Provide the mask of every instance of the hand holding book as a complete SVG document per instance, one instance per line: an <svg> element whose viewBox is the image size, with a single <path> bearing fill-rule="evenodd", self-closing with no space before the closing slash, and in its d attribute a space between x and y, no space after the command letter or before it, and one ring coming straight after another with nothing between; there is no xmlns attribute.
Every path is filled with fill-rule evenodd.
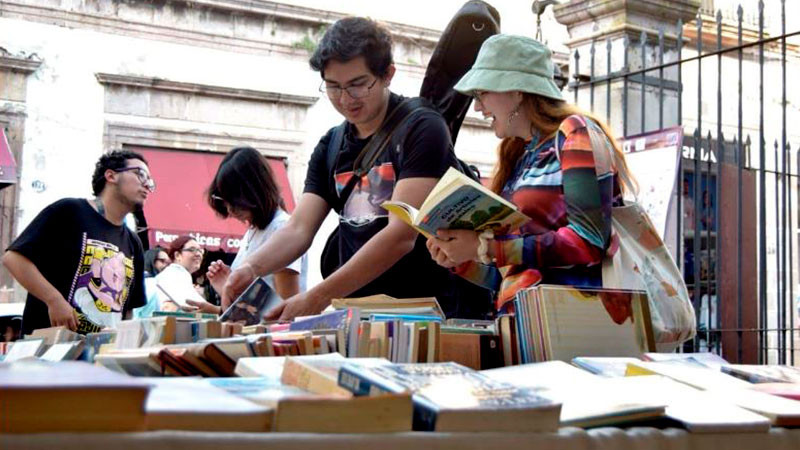
<svg viewBox="0 0 800 450"><path fill-rule="evenodd" d="M459 265L465 262L478 259L478 250L479 244L478 233L470 230L439 230L435 237L428 239L426 245L434 261L441 266L447 268L451 268Z"/></svg>
<svg viewBox="0 0 800 450"><path fill-rule="evenodd" d="M428 238L435 236L438 230L467 230L480 231L491 229L498 233L503 233L519 228L531 219L519 212L515 205L451 167L436 185L418 210L402 202L394 201L386 201L380 206L394 214Z"/></svg>

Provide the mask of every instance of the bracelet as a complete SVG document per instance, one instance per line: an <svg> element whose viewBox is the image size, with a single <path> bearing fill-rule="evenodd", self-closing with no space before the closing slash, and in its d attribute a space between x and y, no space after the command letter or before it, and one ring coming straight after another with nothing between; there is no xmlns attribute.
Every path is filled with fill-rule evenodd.
<svg viewBox="0 0 800 450"><path fill-rule="evenodd" d="M479 244L477 252L479 261L483 264L489 265L495 262L495 258L490 258L488 254L489 246L489 240L494 240L494 234L492 230L485 230L478 235L479 240Z"/></svg>

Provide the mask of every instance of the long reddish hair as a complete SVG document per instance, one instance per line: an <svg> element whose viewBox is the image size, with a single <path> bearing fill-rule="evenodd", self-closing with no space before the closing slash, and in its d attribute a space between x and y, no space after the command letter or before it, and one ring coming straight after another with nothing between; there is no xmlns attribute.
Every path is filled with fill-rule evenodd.
<svg viewBox="0 0 800 450"><path fill-rule="evenodd" d="M543 140L549 138L555 134L563 120L572 115L577 114L590 118L597 123L608 137L614 148L614 162L618 172L626 177L634 185L630 187L634 191L638 188L630 173L621 148L607 124L592 114L584 111L574 105L562 100L557 100L528 93L522 93L521 114L529 120L532 128L538 130ZM518 137L511 137L502 139L498 147L498 162L493 176L491 188L494 192L499 194L512 174L515 167L524 153L525 140ZM624 190L625 186L621 184L620 188Z"/></svg>

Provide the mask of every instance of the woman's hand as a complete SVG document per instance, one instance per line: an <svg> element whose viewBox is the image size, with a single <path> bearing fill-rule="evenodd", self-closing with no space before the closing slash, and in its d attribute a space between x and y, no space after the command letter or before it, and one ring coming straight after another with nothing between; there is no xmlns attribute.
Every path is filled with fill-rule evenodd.
<svg viewBox="0 0 800 450"><path fill-rule="evenodd" d="M199 301L188 299L185 302L195 308L197 312L215 314L219 315L221 312L221 308L206 301Z"/></svg>
<svg viewBox="0 0 800 450"><path fill-rule="evenodd" d="M210 263L207 273L207 278L214 289L218 294L222 294L226 282L231 271L230 267L220 260Z"/></svg>
<svg viewBox="0 0 800 450"><path fill-rule="evenodd" d="M257 276L252 266L248 263L244 263L234 270L230 272L225 283L221 293L221 306L223 310L227 309L232 303L249 285Z"/></svg>
<svg viewBox="0 0 800 450"><path fill-rule="evenodd" d="M440 265L447 268L451 268L459 265L465 262L478 259L477 251L480 243L477 232L466 230L439 230L435 238L428 239L427 244L428 249L433 259Z"/></svg>

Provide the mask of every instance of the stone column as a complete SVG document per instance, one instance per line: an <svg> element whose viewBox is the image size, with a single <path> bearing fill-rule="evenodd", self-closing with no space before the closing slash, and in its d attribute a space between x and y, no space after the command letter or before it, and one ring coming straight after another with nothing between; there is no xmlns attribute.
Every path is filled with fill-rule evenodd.
<svg viewBox="0 0 800 450"><path fill-rule="evenodd" d="M578 78L587 82L592 75L592 60L594 60L594 78L605 77L610 72L612 76L624 73L626 66L628 72L640 70L644 53L645 66L649 67L661 64L660 35L663 41L663 62L677 61L678 20L685 22L695 19L701 0L571 0L554 7L556 21L567 26L570 38L566 45L571 49L570 74L571 85ZM632 135L678 125L678 96L679 90L677 68L671 67L663 71L663 82L658 81L661 73L657 70L628 77L627 90L623 78L615 78L609 83L603 82L594 85L594 111L600 118L605 118L617 135ZM587 110L591 108L591 89L587 83L578 88L577 103ZM642 82L644 78L645 123L642 129ZM567 91L568 100L575 101L574 88ZM660 121L659 106L663 91L663 113ZM606 117L609 89L610 93L610 117ZM623 120L623 109L627 118L627 127ZM580 59L574 59L576 50ZM640 42L644 36L645 46Z"/></svg>

